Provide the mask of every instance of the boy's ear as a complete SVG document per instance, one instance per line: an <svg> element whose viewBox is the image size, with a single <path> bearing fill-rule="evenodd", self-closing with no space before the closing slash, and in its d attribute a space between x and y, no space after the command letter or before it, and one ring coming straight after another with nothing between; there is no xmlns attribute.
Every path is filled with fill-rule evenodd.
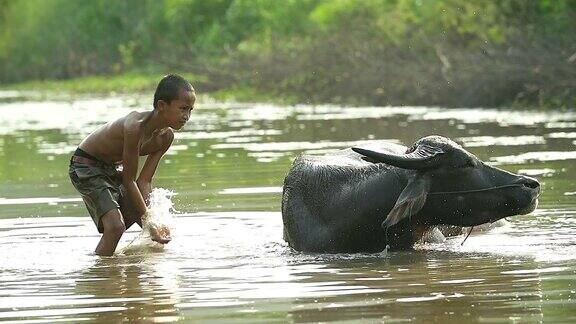
<svg viewBox="0 0 576 324"><path fill-rule="evenodd" d="M162 101L161 99L157 101L157 108L160 110L164 110L168 104L163 100Z"/></svg>

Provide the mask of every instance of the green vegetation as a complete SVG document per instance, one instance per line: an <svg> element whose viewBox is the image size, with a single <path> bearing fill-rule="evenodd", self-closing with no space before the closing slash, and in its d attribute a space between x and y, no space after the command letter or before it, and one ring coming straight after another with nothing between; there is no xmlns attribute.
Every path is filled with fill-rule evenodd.
<svg viewBox="0 0 576 324"><path fill-rule="evenodd" d="M69 79L56 81L39 80L30 81L9 85L4 88L14 90L41 90L53 92L66 92L79 93L102 92L135 92L154 89L158 81L156 75L147 75L130 73L113 76L98 76L78 77L73 79Z"/></svg>
<svg viewBox="0 0 576 324"><path fill-rule="evenodd" d="M7 89L11 84L37 80L16 86L75 91L121 91L148 90L165 71L180 71L190 75L201 92L214 92L249 99L251 95L287 97L300 102L329 102L354 104L403 105L490 106L519 105L572 108L576 106L576 0L502 0L470 1L448 0L285 0L164 0L83 1L69 0L0 0L0 83Z"/></svg>
<svg viewBox="0 0 576 324"><path fill-rule="evenodd" d="M56 80L34 80L3 86L8 90L36 90L54 92L89 93L101 93L120 92L125 93L129 92L154 91L158 81L158 74L144 74L131 72L117 75L102 75L78 77L72 79ZM184 76L191 80L195 80L200 83L204 78L188 73L183 73Z"/></svg>
<svg viewBox="0 0 576 324"><path fill-rule="evenodd" d="M70 79L60 80L35 80L3 85L0 86L2 90L31 91L38 92L45 97L51 98L59 94L76 95L95 94L102 95L118 93L131 93L138 92L152 94L159 81L159 74L129 72L116 75L109 75L78 77ZM209 93L209 98L221 101L252 102L273 102L279 104L293 104L298 103L298 98L294 96L285 95L281 97L276 97L252 87L246 86L232 86L234 87L224 89L214 90ZM195 84L203 84L207 83L207 78L189 73L180 73L189 80L193 80ZM201 98L207 94L202 91L198 94Z"/></svg>

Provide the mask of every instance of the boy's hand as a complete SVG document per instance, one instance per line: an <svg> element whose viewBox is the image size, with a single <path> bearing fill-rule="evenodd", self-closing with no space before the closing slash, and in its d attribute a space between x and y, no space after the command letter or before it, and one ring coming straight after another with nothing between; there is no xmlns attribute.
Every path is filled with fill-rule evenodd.
<svg viewBox="0 0 576 324"><path fill-rule="evenodd" d="M152 240L159 243L164 244L165 244L171 241L171 237L169 228L167 226L161 225L159 226L151 226L150 229L150 235Z"/></svg>
<svg viewBox="0 0 576 324"><path fill-rule="evenodd" d="M142 217L142 222L146 229L147 228L151 238L154 241L163 244L165 244L171 241L170 229L165 225L155 223L152 219L151 210L147 209L145 213Z"/></svg>

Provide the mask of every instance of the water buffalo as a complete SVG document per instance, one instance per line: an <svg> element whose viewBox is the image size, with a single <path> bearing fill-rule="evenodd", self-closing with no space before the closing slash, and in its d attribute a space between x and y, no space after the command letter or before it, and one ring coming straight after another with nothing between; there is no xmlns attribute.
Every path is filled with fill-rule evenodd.
<svg viewBox="0 0 576 324"><path fill-rule="evenodd" d="M409 148L401 145L381 142L369 147L345 149L333 154L322 156L302 155L296 159L284 181L282 203L282 213L284 228L284 238L292 248L299 251L332 253L347 252L380 252L388 246L392 249L410 249L424 232L437 225L474 226L495 221L510 216L531 213L536 207L540 189L539 182L532 178L515 174L487 165L450 139L440 136L429 136L419 140Z"/></svg>

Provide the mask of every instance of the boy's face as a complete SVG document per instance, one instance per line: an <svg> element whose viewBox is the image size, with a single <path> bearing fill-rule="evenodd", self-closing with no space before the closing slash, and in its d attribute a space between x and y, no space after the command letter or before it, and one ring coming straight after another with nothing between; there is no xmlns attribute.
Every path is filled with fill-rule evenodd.
<svg viewBox="0 0 576 324"><path fill-rule="evenodd" d="M163 101L161 101L159 106L161 115L163 116L167 123L167 126L177 130L181 129L189 119L192 110L193 110L196 97L194 91L181 90L180 94L178 98L173 100L168 104Z"/></svg>

